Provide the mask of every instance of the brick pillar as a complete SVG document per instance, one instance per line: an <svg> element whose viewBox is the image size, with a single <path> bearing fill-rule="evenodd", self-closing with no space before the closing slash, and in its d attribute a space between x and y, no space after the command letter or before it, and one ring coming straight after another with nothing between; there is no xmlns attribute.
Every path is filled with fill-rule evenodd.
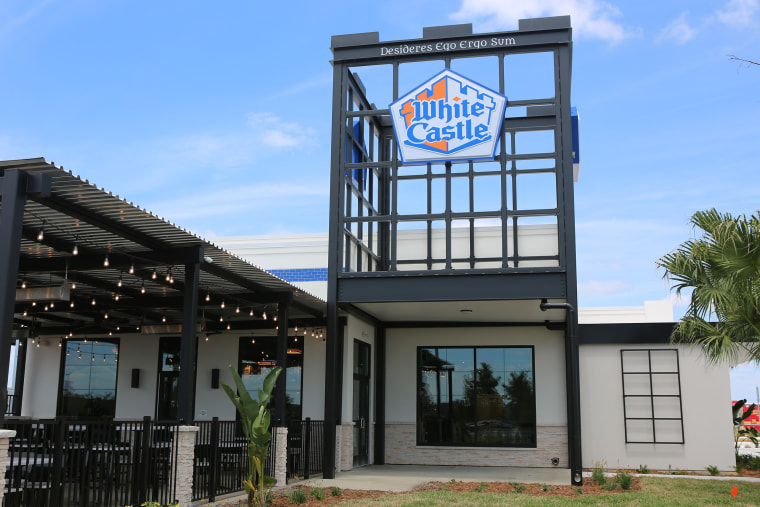
<svg viewBox="0 0 760 507"><path fill-rule="evenodd" d="M342 425L336 425L336 443L335 448L336 446L335 455L335 471L337 472L341 471L342 455L341 451L342 449Z"/></svg>
<svg viewBox="0 0 760 507"><path fill-rule="evenodd" d="M16 435L16 431L12 430L6 430L2 429L4 430L0 430L0 463L4 464L7 462L9 446L9 439ZM5 472L0 475L0 504L2 504L3 495L6 483Z"/></svg>
<svg viewBox="0 0 760 507"><path fill-rule="evenodd" d="M173 441L174 449L177 449L176 460L173 464L172 477L174 477L175 501L182 507L186 507L190 506L192 500L193 478L194 459L195 437L200 428L196 426L178 426L175 430Z"/></svg>
<svg viewBox="0 0 760 507"><path fill-rule="evenodd" d="M354 422L343 423L341 433L342 437L341 446L342 444L340 466L339 470L343 471L352 470L353 468L354 446Z"/></svg>
<svg viewBox="0 0 760 507"><path fill-rule="evenodd" d="M287 482L287 451L288 431L288 427L275 427L275 449L270 448L270 452L274 452L275 464L274 477L276 487L286 486Z"/></svg>

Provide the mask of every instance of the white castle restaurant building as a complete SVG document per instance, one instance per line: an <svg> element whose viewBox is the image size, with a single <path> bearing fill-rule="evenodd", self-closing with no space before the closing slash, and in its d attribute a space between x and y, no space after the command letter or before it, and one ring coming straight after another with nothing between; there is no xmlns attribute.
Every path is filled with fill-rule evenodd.
<svg viewBox="0 0 760 507"><path fill-rule="evenodd" d="M235 366L254 391L274 364L288 365L275 409L279 418L324 420L323 477L366 464L406 464L565 468L569 483L581 483L581 471L599 461L610 467L702 470L710 464L729 472L735 466L728 367L710 366L696 347L670 344L673 310L666 301L646 302L638 308L578 308L573 190L578 178L577 116L570 105L572 36L569 17L521 20L518 31L475 35L470 25L425 28L420 39L384 42L376 32L335 36L332 40L334 74L329 234L227 237L204 241L44 163L8 163L3 167L53 175L52 196L31 195L34 216L25 215L18 280L65 283L80 275L68 315L32 310L30 300L17 301L13 321L32 333L12 332L26 343L22 398L17 416L35 418L78 415L133 419L145 416L199 421L236 418L234 408L218 387L219 381L232 382L226 365ZM113 384L97 405L77 406L94 388L76 384L75 360L82 354L103 366L101 382ZM106 330L118 316L126 322L115 338L58 338L75 312ZM108 294L114 312L109 316L95 312ZM44 244L34 239L41 217L47 219ZM115 293L128 294L132 307L112 300ZM83 226L71 234L64 214ZM111 268L103 268L103 253L110 254Z"/></svg>

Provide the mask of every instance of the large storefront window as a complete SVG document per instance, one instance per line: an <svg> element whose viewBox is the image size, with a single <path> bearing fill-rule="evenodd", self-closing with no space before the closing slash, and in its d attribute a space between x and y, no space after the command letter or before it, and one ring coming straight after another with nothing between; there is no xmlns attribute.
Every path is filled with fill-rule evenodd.
<svg viewBox="0 0 760 507"><path fill-rule="evenodd" d="M417 440L419 445L446 445L536 447L536 435L533 347L419 347L417 365L418 391Z"/></svg>
<svg viewBox="0 0 760 507"><path fill-rule="evenodd" d="M119 341L68 340L66 344L62 372L62 390L59 414L63 416L86 418L111 418L115 416L116 396L116 384L118 365Z"/></svg>
<svg viewBox="0 0 760 507"><path fill-rule="evenodd" d="M257 392L263 385L264 378L276 365L277 343L277 337L240 337L239 355L240 359L239 372L248 392L257 399ZM287 353L286 392L286 420L301 420L302 371L303 367L303 337L289 337ZM276 393L276 388L270 401L270 408L273 420L279 418L275 408L274 398Z"/></svg>

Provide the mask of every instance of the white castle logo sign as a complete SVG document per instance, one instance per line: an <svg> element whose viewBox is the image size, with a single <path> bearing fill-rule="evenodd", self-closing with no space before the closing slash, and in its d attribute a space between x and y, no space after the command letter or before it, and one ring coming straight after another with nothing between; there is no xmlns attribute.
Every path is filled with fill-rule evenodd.
<svg viewBox="0 0 760 507"><path fill-rule="evenodd" d="M496 147L507 102L507 98L450 70L446 69L398 99L389 106L393 125L403 162L410 163L487 159L494 157Z"/></svg>

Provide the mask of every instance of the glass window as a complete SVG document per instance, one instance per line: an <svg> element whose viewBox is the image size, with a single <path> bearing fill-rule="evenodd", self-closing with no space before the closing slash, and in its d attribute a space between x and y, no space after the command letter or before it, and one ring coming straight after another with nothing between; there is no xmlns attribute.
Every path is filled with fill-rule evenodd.
<svg viewBox="0 0 760 507"><path fill-rule="evenodd" d="M62 389L59 415L72 417L91 418L111 418L115 416L116 393L116 384L118 365L119 342L114 340L104 341L80 341L70 340L66 342L63 370Z"/></svg>
<svg viewBox="0 0 760 507"><path fill-rule="evenodd" d="M240 362L238 370L248 391L253 397L257 398L258 389L262 387L264 379L276 365L277 337L240 337L239 354ZM286 391L286 420L301 420L302 371L303 367L303 337L289 337L287 354ZM274 400L276 388L270 400L269 408L273 419L277 418Z"/></svg>
<svg viewBox="0 0 760 507"><path fill-rule="evenodd" d="M418 352L418 445L468 445L536 447L536 438L533 347L419 347Z"/></svg>

